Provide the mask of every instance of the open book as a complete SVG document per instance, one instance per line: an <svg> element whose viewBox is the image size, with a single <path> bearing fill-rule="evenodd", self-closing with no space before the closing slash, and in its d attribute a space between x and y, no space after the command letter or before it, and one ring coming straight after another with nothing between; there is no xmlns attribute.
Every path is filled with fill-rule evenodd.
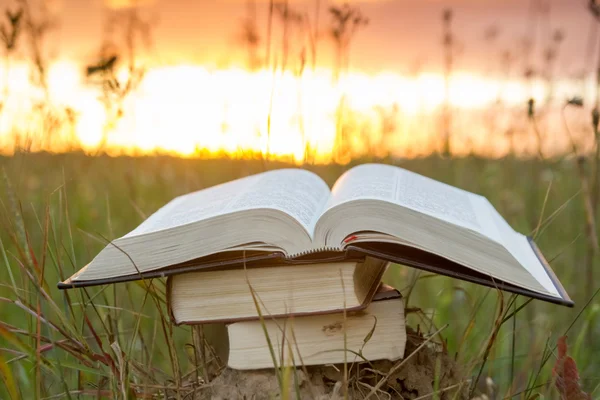
<svg viewBox="0 0 600 400"><path fill-rule="evenodd" d="M279 257L292 263L311 258L311 262L329 257L342 257L350 252L356 252L565 305L573 304L533 242L523 235L514 231L487 200L483 197L394 166L375 164L365 164L350 169L339 178L332 189L316 174L300 169L281 169L250 176L175 198L152 215L134 230L109 244L86 266L59 287L65 288L163 276L203 268L239 267L245 263Z"/></svg>

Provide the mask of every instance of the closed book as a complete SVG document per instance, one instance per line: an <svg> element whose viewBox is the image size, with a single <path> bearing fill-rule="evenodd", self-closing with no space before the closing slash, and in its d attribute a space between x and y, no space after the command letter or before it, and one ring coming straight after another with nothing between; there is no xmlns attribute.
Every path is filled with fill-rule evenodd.
<svg viewBox="0 0 600 400"><path fill-rule="evenodd" d="M265 318L258 320L237 322L228 325L229 351L227 364L230 368L244 370L270 368L277 366L301 366L348 363L386 359L393 361L403 358L406 344L406 332L403 300L399 293L390 287L383 285L370 304L362 310L319 315L312 315L290 318Z"/></svg>
<svg viewBox="0 0 600 400"><path fill-rule="evenodd" d="M169 309L173 322L177 324L190 324L224 322L257 319L260 313L271 317L294 316L313 314L335 313L343 309L356 310L366 307L373 297L389 262L366 256L362 260L294 265L280 265L256 266L252 268L219 270L187 273L169 277L167 285L167 294Z"/></svg>

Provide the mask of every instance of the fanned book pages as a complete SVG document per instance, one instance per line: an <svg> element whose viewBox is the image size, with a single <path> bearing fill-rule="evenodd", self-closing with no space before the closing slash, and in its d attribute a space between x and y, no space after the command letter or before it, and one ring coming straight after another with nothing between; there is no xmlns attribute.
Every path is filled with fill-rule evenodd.
<svg viewBox="0 0 600 400"><path fill-rule="evenodd" d="M395 290L384 286L377 294L370 305L362 311L290 318L266 318L262 322L258 320L233 323L227 326L229 341L228 367L241 370L273 368L274 363L265 332L266 328L278 365L290 366L336 364L387 359L393 361L403 358L407 339L406 332L403 300Z"/></svg>
<svg viewBox="0 0 600 400"><path fill-rule="evenodd" d="M176 324L191 324L255 319L259 317L254 298L258 301L263 314L271 316L294 316L337 312L344 309L352 310L366 307L374 294L389 263L372 257L368 257L361 261L291 265L249 268L244 271L234 270L223 270L196 272L174 275L168 279L168 301L171 317Z"/></svg>
<svg viewBox="0 0 600 400"><path fill-rule="evenodd" d="M339 178L331 190L319 176L303 169L284 169L265 172L178 197L157 211L134 230L109 244L85 267L59 286L66 288L156 277L198 269L240 268L244 265L276 258L292 263L348 257L352 254L368 255L477 283L565 305L573 305L571 300L533 242L525 236L513 230L488 201L483 197L394 166L375 164L365 164L350 169Z"/></svg>

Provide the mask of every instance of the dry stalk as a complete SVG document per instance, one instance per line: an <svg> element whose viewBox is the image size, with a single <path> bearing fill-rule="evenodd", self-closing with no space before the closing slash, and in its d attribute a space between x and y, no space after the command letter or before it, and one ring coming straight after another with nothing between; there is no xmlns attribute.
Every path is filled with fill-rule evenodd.
<svg viewBox="0 0 600 400"><path fill-rule="evenodd" d="M206 356L206 352L204 332L202 325L194 325L192 328L192 334L194 346L194 351L196 360L196 364L201 366L204 383L209 383L210 380L208 372L208 368Z"/></svg>
<svg viewBox="0 0 600 400"><path fill-rule="evenodd" d="M399 369L410 359L431 341L435 337L442 331L450 325L446 324L439 329L431 335L417 347L417 349L405 358L401 360L390 369L383 378L381 378L378 382L365 397L364 400L367 400L379 390L394 372L395 372Z"/></svg>

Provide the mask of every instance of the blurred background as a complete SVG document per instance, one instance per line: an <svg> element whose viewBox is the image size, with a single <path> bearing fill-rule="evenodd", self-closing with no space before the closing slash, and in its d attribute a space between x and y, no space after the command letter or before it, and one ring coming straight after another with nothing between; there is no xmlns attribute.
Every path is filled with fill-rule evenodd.
<svg viewBox="0 0 600 400"><path fill-rule="evenodd" d="M415 157L440 151L457 155L476 154L495 158L511 154L561 155L572 150L572 142L589 151L593 138L589 111L596 101L598 57L598 9L594 2L551 0L466 0L444 1L380 0L341 2L326 0L223 0L211 2L142 0L3 0L2 34L0 150L7 155L17 151L82 151L89 153L132 154L166 153L184 156L213 156L220 153L240 158L249 152L300 162L348 162L351 158L367 154ZM585 98L586 112L571 106L562 113L566 101ZM565 131L563 118L570 124L571 139Z"/></svg>
<svg viewBox="0 0 600 400"><path fill-rule="evenodd" d="M172 399L196 391L198 364L190 352L191 328L171 326L164 312L164 282L158 279L151 294L140 282L61 292L54 286L88 263L109 240L124 235L173 197L268 169L296 166L317 172L330 186L348 167L368 161L391 163L487 197L517 231L532 235L576 304L572 310L395 265L385 279L409 297L409 324L427 335L448 324L437 342L468 377L490 377L495 388L488 398L559 398L553 375L557 339L565 333L580 374L582 387L596 399L600 394L599 254L600 154L599 140L600 7L595 0L367 0L344 2L329 0L222 0L218 1L150 0L0 0L0 355L0 398L57 398L88 395L110 398L127 385L140 393ZM127 367L116 372L106 357L116 358L113 343L121 347Z"/></svg>

